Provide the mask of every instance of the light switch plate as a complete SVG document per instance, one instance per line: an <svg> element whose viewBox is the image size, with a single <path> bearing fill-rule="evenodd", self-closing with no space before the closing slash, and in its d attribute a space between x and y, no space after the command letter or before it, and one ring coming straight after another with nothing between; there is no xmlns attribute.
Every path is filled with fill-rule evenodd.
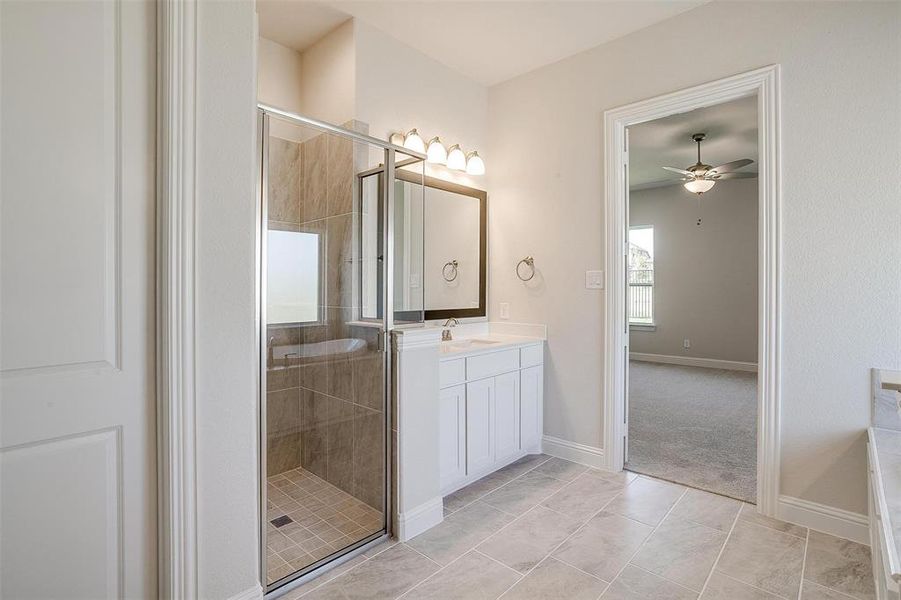
<svg viewBox="0 0 901 600"><path fill-rule="evenodd" d="M596 270L588 270L585 275L585 285L586 289L604 289L604 271Z"/></svg>
<svg viewBox="0 0 901 600"><path fill-rule="evenodd" d="M500 302L500 319L510 319L510 304L506 302Z"/></svg>

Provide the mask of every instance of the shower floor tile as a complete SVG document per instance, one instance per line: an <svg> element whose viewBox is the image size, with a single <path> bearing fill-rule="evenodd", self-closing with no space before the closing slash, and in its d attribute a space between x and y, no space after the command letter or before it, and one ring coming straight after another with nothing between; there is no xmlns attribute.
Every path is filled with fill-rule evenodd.
<svg viewBox="0 0 901 600"><path fill-rule="evenodd" d="M384 528L382 513L310 472L298 468L268 477L267 494L267 583L272 583Z"/></svg>

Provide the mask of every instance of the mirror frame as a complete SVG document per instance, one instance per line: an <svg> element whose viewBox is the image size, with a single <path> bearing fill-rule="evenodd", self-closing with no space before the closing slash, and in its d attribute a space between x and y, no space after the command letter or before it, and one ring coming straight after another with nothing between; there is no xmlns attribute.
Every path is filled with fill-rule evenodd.
<svg viewBox="0 0 901 600"><path fill-rule="evenodd" d="M479 308L465 308L430 310L424 307L424 321L457 318L485 317L487 313L486 308L487 286L487 192L482 190L436 178L407 172L399 168L395 172L395 178L412 183L423 183L426 188L432 188L477 198L480 204L480 240L479 244L480 252L479 279ZM424 215L428 209L424 203Z"/></svg>

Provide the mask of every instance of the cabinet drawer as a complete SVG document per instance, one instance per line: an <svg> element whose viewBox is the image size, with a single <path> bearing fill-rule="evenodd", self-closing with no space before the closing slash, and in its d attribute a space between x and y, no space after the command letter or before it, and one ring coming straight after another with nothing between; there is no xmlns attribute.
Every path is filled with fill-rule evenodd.
<svg viewBox="0 0 901 600"><path fill-rule="evenodd" d="M521 351L521 364L522 368L525 368L541 364L543 363L543 352L541 344L522 348Z"/></svg>
<svg viewBox="0 0 901 600"><path fill-rule="evenodd" d="M444 388L462 383L466 380L466 367L464 358L454 360L442 361L439 364L439 384L440 388Z"/></svg>
<svg viewBox="0 0 901 600"><path fill-rule="evenodd" d="M473 380L518 369L520 357L518 349L512 349L503 351L480 355L466 358L466 376L468 380Z"/></svg>

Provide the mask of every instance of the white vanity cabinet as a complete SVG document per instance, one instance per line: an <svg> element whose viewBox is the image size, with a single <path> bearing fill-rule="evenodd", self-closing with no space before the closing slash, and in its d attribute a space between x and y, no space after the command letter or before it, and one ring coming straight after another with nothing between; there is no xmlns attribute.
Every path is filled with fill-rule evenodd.
<svg viewBox="0 0 901 600"><path fill-rule="evenodd" d="M530 453L540 452L542 420L543 370L543 343L535 343L519 347L485 351L469 355L455 354L441 358L440 371L440 482L442 494L447 494Z"/></svg>

